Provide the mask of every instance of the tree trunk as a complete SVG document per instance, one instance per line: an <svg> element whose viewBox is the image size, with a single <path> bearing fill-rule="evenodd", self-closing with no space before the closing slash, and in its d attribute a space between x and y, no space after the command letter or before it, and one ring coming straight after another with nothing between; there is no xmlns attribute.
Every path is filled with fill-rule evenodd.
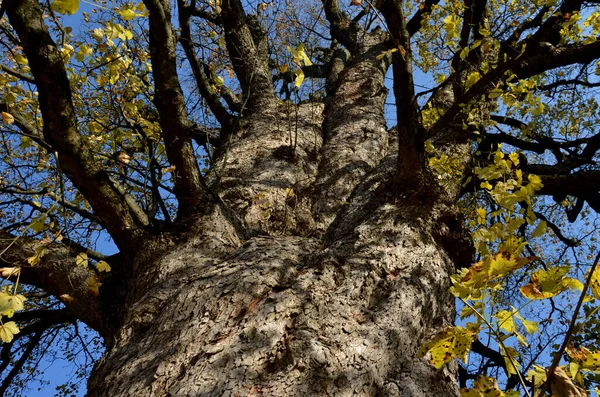
<svg viewBox="0 0 600 397"><path fill-rule="evenodd" d="M232 216L218 206L211 212L191 221L187 235L174 239L165 234L162 253L146 248L138 258L128 291L120 329L107 339L108 349L89 379L89 396L192 396L251 395L296 396L333 395L458 396L453 365L439 372L414 355L425 339L454 320L453 298L448 292L454 264L444 249L454 211L438 194L412 192L394 193L391 187L397 156L387 155L356 188L325 235L311 215L318 151L322 143L319 129L322 105L306 104L290 112L284 107L246 120L215 168L224 176L212 175L212 180L224 200L250 228L250 234L239 233Z"/></svg>

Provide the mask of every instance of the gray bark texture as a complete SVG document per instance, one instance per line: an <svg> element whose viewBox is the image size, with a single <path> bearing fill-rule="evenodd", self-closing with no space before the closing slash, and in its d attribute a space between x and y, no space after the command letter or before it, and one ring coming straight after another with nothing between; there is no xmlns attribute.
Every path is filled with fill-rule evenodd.
<svg viewBox="0 0 600 397"><path fill-rule="evenodd" d="M394 193L390 182L395 171L396 155L392 154L377 162L370 145L353 145L352 150L370 166L360 172L365 176L337 210L337 218L324 228L314 218L322 201L313 188L319 170L330 166L322 157L331 151L321 140L322 105L307 103L290 112L283 106L245 121L211 176L225 207L233 209L234 214L228 214L219 207L190 222L189 231L175 243L167 236L159 249L149 248L136 259L134 282L129 288L120 328L110 338L108 351L98 364L89 383L89 396L313 396L317 395L346 396L458 396L453 365L439 372L414 356L425 339L454 320L453 299L448 291L454 266L443 245L453 234L448 228L454 210L437 195L411 192ZM358 122L344 118L328 121L351 129L371 125L382 141L387 139L381 115L374 111ZM230 219L236 216L249 227L242 233ZM385 144L381 142L376 156L381 159ZM348 156L341 149L329 156ZM327 178L338 171L333 167Z"/></svg>
<svg viewBox="0 0 600 397"><path fill-rule="evenodd" d="M600 40L563 44L560 33L570 16L587 13L582 0L564 0L554 13L546 5L534 19L516 20L507 31L495 27L492 16L503 8L481 0L465 1L458 45L448 64L433 68L452 72L435 88L417 94L413 77L416 45L427 46L427 36L414 37L439 0L425 0L409 15L401 0L355 1L322 0L310 2L311 33L298 38L293 27L283 39L269 18L273 3L239 0L197 1L143 0L149 15L138 26L147 39L153 77L137 76L149 86L118 103L148 97L138 116L160 127L160 134L147 134L140 120L124 123L126 114L116 110L105 130L128 128L136 134L96 147L87 143L91 130L84 122L96 111L72 81L47 9L52 3L33 0L1 0L0 19L5 13L10 25L0 29L0 41L27 58L29 71L10 73L36 91L40 117L34 123L9 104L0 102L0 110L15 119L13 128L37 144L42 155L54 157L55 165L42 166L50 181L60 174L60 186L46 186L46 177L37 178L37 156L5 154L9 168L30 170L24 179L35 179L32 189L0 181L0 194L24 207L9 212L56 216L36 202L39 195L59 206L67 228L80 223L108 232L121 253L109 257L94 251L76 238L52 241L30 232L15 234L30 221L3 221L0 230L0 277L27 284L62 302L65 307L40 317L42 327L31 339L36 345L47 327L80 320L103 336L107 350L95 367L88 382L89 397L198 396L459 396L454 361L437 371L416 354L421 345L455 320L454 298L449 292L451 274L473 262L473 244L456 203L461 195L481 189L475 168L487 164L500 143L538 154L553 152L557 164L533 164L521 157L523 176L542 175L544 188L538 192L562 204L568 196L578 198L573 208L564 208L571 223L576 220L585 203L600 212L599 133L555 142L556 130L529 135L527 123L499 114L498 90L554 68L582 65L581 74L599 58ZM427 139L439 154L449 157L456 171L433 176L425 148ZM21 344L3 346L0 361L20 372L29 352L16 361L9 355ZM398 125L391 129L383 112L391 86ZM487 131L498 123L525 131L521 136ZM119 154L97 153L113 145L134 161L114 163ZM565 84L594 86L598 83L558 80L537 90ZM288 64L279 63L300 49L306 43L304 54ZM76 258L86 251L93 260L81 269ZM35 266L29 260L43 249L48 253ZM200 147L205 148L207 170L199 165ZM22 312L20 326L40 313ZM113 270L102 273L98 260L106 260ZM212 55L217 39L221 35L225 45ZM483 37L485 31L498 31L502 37ZM183 87L179 74L190 73ZM434 45L427 54L440 58ZM296 2L283 2L291 12ZM301 86L299 76L312 81ZM422 109L436 111L425 118ZM64 228L58 220L49 228ZM218 75L229 70L227 81Z"/></svg>
<svg viewBox="0 0 600 397"><path fill-rule="evenodd" d="M409 20L388 0L380 3L382 15L402 33L394 37L378 28L369 32L350 20L334 0L323 0L324 12L336 43L327 62L305 72L326 82L324 101L294 104L277 99L267 35L254 16L246 14L241 0L222 0L220 15L206 14L181 0L173 11L169 0L147 0L155 105L168 162L173 168L172 192L177 204L177 218L172 222L166 208L160 221L140 206L81 142L69 82L59 51L41 17L42 13L38 2L6 0L6 11L30 61L33 77L40 90L40 103L48 149L58 153L62 169L112 236L121 253L108 259L113 270L107 275L98 273L102 288L91 294L86 284L95 269L76 269L75 252L57 244L39 270L22 266L23 279L63 300L73 315L100 333L108 348L88 379L88 397L196 396L459 396L454 362L437 371L415 353L424 342L454 321L454 299L448 291L454 269L472 264L472 242L455 203L461 181L441 187L428 171L424 148L425 129L420 123L409 57L389 50L408 43L431 3ZM214 88L209 82L210 67L202 67L193 47L190 24L191 15L207 18L222 27L231 64L239 83L240 95ZM180 40L200 92L221 126L217 135L201 137L187 109L178 74L177 40L170 13L179 12ZM464 164L470 162L470 139L453 135L453 124L438 122L434 127L445 133L432 137L449 153L459 153ZM386 99L385 75L393 65L399 126L389 130L383 113ZM191 139L211 147L211 170L201 173ZM14 244L13 258L26 259L41 242L33 239ZM152 195L161 196L156 183Z"/></svg>

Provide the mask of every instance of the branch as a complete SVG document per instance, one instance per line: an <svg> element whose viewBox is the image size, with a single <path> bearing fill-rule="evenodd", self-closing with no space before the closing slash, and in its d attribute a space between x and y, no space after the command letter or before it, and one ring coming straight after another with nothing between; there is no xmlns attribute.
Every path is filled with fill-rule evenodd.
<svg viewBox="0 0 600 397"><path fill-rule="evenodd" d="M207 201L207 194L201 174L191 145L190 130L192 126L187 113L184 94L181 88L177 72L176 40L171 22L170 0L145 0L144 3L149 11L150 48L153 74L156 92L154 101L159 113L160 123L165 143L167 157L171 165L175 166L177 174L174 184L174 192L179 204L178 210L180 215L184 215L201 208Z"/></svg>
<svg viewBox="0 0 600 397"><path fill-rule="evenodd" d="M245 107L241 112L248 111L252 113L261 112L275 104L275 94L269 61L268 38L256 16L246 15L241 0L228 0L222 2L221 16L222 24L225 34L226 45L233 68L242 89Z"/></svg>
<svg viewBox="0 0 600 397"><path fill-rule="evenodd" d="M19 282L31 285L45 291L61 300L70 311L89 326L102 334L104 329L107 325L103 323L103 318L100 301L88 287L88 279L95 275L91 270L76 265L76 256L67 245L56 243L44 244L38 240L22 236L15 236L0 230L0 267L0 276L7 279L16 280L20 268ZM36 255L36 249L44 248L46 252L35 266L28 265L27 259Z"/></svg>
<svg viewBox="0 0 600 397"><path fill-rule="evenodd" d="M496 366L502 368L508 377L508 372L506 366L506 362L504 356L499 352L495 350L490 348L482 343L478 338L471 344L471 351L482 356L483 357L488 359ZM519 383L517 376L513 374L508 378L507 383L507 389L512 389L515 385Z"/></svg>
<svg viewBox="0 0 600 397"><path fill-rule="evenodd" d="M579 197L583 197L594 194L598 194L600 190L600 170L592 171L583 171L572 174L551 173L552 166L548 166L546 172L540 169L536 169L535 165L527 165L524 169L525 172L531 172L541 176L542 182L544 186L538 192L538 194L547 195L569 195Z"/></svg>
<svg viewBox="0 0 600 397"><path fill-rule="evenodd" d="M23 81L27 82L31 84L35 84L35 80L31 77L7 66L0 64L0 70L1 70Z"/></svg>
<svg viewBox="0 0 600 397"><path fill-rule="evenodd" d="M191 68L200 94L205 100L217 120L223 128L227 129L231 128L233 121L233 117L227 110L220 101L220 97L213 88L214 84L212 84L208 77L209 75L203 69L200 61L192 45L190 22L193 10L191 7L186 5L184 0L178 0L179 16L179 23L181 30L181 35L179 41L183 48Z"/></svg>
<svg viewBox="0 0 600 397"><path fill-rule="evenodd" d="M520 56L508 61L485 75L478 81L465 93L454 101L453 105L448 109L428 131L427 137L432 137L449 125L464 108L464 104L468 104L477 99L487 96L492 89L501 84L513 73L516 78L525 79L552 69L573 64L587 64L600 57L600 40L587 44L577 44L561 47L554 47L546 45L541 47L527 48L526 52Z"/></svg>
<svg viewBox="0 0 600 397"><path fill-rule="evenodd" d="M407 23L407 30L411 37L418 32L421 27L421 23L424 15L430 13L433 7L439 3L439 0L426 0L419 9Z"/></svg>
<svg viewBox="0 0 600 397"><path fill-rule="evenodd" d="M14 119L14 124L22 131L22 135L26 136L36 143L41 147L47 151L48 153L52 153L52 149L50 145L45 141L42 135L38 129L32 125L19 113L15 111L10 109L6 103L0 103L0 111L8 113L12 115Z"/></svg>
<svg viewBox="0 0 600 397"><path fill-rule="evenodd" d="M415 97L412 66L412 57L410 43L410 37L401 5L395 0L383 0L380 9L385 19L394 42L398 50L392 54L393 76L393 88L396 100L397 120L404 120L398 126L398 133L399 147L397 168L398 172L398 182L415 184L422 176L425 166L424 130L419 120L418 104Z"/></svg>
<svg viewBox="0 0 600 397"><path fill-rule="evenodd" d="M43 119L45 141L49 143L55 153L61 169L94 208L95 213L102 218L118 246L131 249L139 238L147 234L140 227L145 225L138 222L132 215L122 194L117 191L99 162L81 139L70 87L62 56L43 22L43 16L38 2L34 0L8 0L4 2L9 20L20 38L39 92L39 102Z"/></svg>
<svg viewBox="0 0 600 397"><path fill-rule="evenodd" d="M326 19L330 22L330 32L333 38L346 47L350 52L354 52L358 43L357 36L359 29L358 24L352 21L347 14L340 9L338 0L320 0L322 1Z"/></svg>
<svg viewBox="0 0 600 397"><path fill-rule="evenodd" d="M570 341L570 339L574 331L578 315L586 294L587 290L591 283L594 274L600 260L600 251L595 258L594 263L593 263L577 304L574 311L566 334L562 344L554 357L551 365L547 370L547 380L544 384L538 396L544 397L549 387L554 375L554 372L558 365Z"/></svg>
<svg viewBox="0 0 600 397"><path fill-rule="evenodd" d="M9 372L3 380L0 386L0 395L5 395L6 392L16 376L20 373L23 367L33 351L38 345L40 341L44 331L37 331L34 335L28 342L25 350L19 358L13 365L13 366Z"/></svg>
<svg viewBox="0 0 600 397"><path fill-rule="evenodd" d="M538 90L543 91L548 91L561 86L572 85L582 86L590 88L600 87L600 82L592 83L588 81L585 81L577 79L570 79L568 80L558 80L556 81L537 88Z"/></svg>
<svg viewBox="0 0 600 397"><path fill-rule="evenodd" d="M329 65L315 64L310 65L305 65L300 68L306 77L313 78L327 78L330 67ZM288 83L292 83L296 77L293 71L289 71L283 72L278 74L273 77L274 81L283 80Z"/></svg>

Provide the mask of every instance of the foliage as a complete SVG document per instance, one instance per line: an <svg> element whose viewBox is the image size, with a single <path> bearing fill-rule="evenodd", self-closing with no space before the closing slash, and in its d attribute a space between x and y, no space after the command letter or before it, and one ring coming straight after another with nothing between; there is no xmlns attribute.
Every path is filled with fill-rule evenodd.
<svg viewBox="0 0 600 397"><path fill-rule="evenodd" d="M580 185L599 184L600 115L596 89L600 84L600 9L594 2L545 0L511 1L402 1L402 15L419 15L419 26L407 44L382 5L391 1L340 1L340 10L325 9L328 2L279 0L271 2L245 1L242 8L263 30L252 38L257 44L263 36L268 42L268 74L277 90L277 103L297 104L329 95L328 74L341 47L349 47L342 35L331 35L335 11L351 16L338 27L349 37L355 24L367 31L380 31L391 35L374 58L395 72L410 62L426 87L411 98L395 97L399 127L409 122L411 105L425 134L419 137L427 157L427 177L457 197L476 250L477 261L453 275L451 291L459 302L458 325L443 329L423 345L419 353L439 369L458 357L468 375L461 391L464 397L537 395L542 387L551 387L554 396L565 396L600 386L600 317L597 309L600 296L600 270L597 263L600 192ZM216 128L226 139L252 104L257 76L247 79L235 59L250 63L252 54L232 55L237 45L226 19L235 14L221 1L179 1L166 30L174 32L173 48L151 48L150 23L157 2L54 0L50 4L38 3L68 78L77 139L53 137L38 80L23 39L0 11L0 41L7 50L0 54L0 108L2 117L0 159L0 237L0 257L25 241L31 244L25 257L1 261L5 288L0 293L0 338L10 353L28 360L31 374L45 349L40 340L56 329L65 334L77 321L61 310L74 298L67 293L56 297L20 283L21 271L44 266L58 245L68 247L75 265L87 271L84 290L95 298L101 295L104 283L112 277L114 257L95 251L97 241L110 235L121 249L131 241L115 231L162 227L173 223L184 207L179 193L187 171L174 158L165 128L166 114L186 114L186 121L177 126L196 142L190 146L200 169L200 179L215 171L214 157L220 147L209 137ZM172 55L181 83L179 89L168 86L174 79L161 79L152 50ZM78 183L100 170L111 194L96 199ZM30 331L36 323L24 314L44 310L56 310L57 316L45 322L41 332ZM112 197L126 197L126 210L108 216L97 209ZM470 154L451 149L446 138L436 139L435 132L453 129ZM84 171L78 174L63 152L75 146ZM28 354L24 335L37 342ZM581 314L574 307L580 296L584 305ZM557 367L548 360L557 355L563 364ZM288 187L284 202L298 194ZM488 350L472 347L479 340ZM494 348L501 361L488 354ZM25 367L13 359L12 368ZM556 383L544 382L550 373ZM12 391L20 392L18 381Z"/></svg>

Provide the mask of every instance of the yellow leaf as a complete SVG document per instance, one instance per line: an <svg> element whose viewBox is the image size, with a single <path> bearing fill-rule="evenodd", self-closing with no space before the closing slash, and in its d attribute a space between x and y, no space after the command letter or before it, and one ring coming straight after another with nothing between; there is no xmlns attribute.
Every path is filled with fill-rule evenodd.
<svg viewBox="0 0 600 397"><path fill-rule="evenodd" d="M127 9L125 10L117 11L118 14L121 15L122 18L127 21L135 18L143 16L142 14L138 14L132 10L131 9Z"/></svg>
<svg viewBox="0 0 600 397"><path fill-rule="evenodd" d="M288 50L292 55L295 61L299 64L301 64L301 61L304 62L304 65L309 66L313 64L307 55L304 49L304 44L301 43L296 49L293 48L289 46L287 48Z"/></svg>
<svg viewBox="0 0 600 397"><path fill-rule="evenodd" d="M534 364L533 369L532 369L527 372L527 379L530 381L534 382L534 383L537 389L538 388L545 382L547 378L547 374L545 369L542 367Z"/></svg>
<svg viewBox="0 0 600 397"><path fill-rule="evenodd" d="M476 209L477 215L477 222L482 225L485 224L487 215L486 209L480 207Z"/></svg>
<svg viewBox="0 0 600 397"><path fill-rule="evenodd" d="M494 315L498 320L498 325L500 329L504 330L508 333L512 333L516 331L516 327L514 321L512 312L506 310L502 310Z"/></svg>
<svg viewBox="0 0 600 397"><path fill-rule="evenodd" d="M493 186L487 181L485 181L480 184L480 187L488 190L492 190L493 188Z"/></svg>
<svg viewBox="0 0 600 397"><path fill-rule="evenodd" d="M5 124L13 124L14 122L14 117L10 114L5 112L1 112L2 119L2 123Z"/></svg>
<svg viewBox="0 0 600 397"><path fill-rule="evenodd" d="M88 124L88 128L90 132L95 134L100 133L103 129L102 125L94 121L93 121Z"/></svg>
<svg viewBox="0 0 600 397"><path fill-rule="evenodd" d="M88 257L86 253L79 253L76 257L76 265L80 267L87 267L88 263Z"/></svg>
<svg viewBox="0 0 600 397"><path fill-rule="evenodd" d="M101 28L97 28L92 31L92 35L96 40L99 44L101 42L103 37L104 37L104 32Z"/></svg>
<svg viewBox="0 0 600 397"><path fill-rule="evenodd" d="M111 270L111 268L109 264L105 261L102 260L97 263L96 267L99 272L110 272Z"/></svg>
<svg viewBox="0 0 600 397"><path fill-rule="evenodd" d="M596 266L592 277L590 286L593 294L595 298L600 299L600 266Z"/></svg>
<svg viewBox="0 0 600 397"><path fill-rule="evenodd" d="M18 64L23 65L27 65L28 63L28 59L24 56L20 54L15 54L14 57L15 60Z"/></svg>
<svg viewBox="0 0 600 397"><path fill-rule="evenodd" d="M102 284L103 283L100 283L98 279L95 275L88 278L87 283L88 290L94 295L97 296L99 295L99 289Z"/></svg>
<svg viewBox="0 0 600 397"><path fill-rule="evenodd" d="M4 268L0 268L0 276L4 278L8 278L18 276L20 273L20 268L18 267L2 267Z"/></svg>
<svg viewBox="0 0 600 397"><path fill-rule="evenodd" d="M532 334L536 332L536 331L539 332L538 325L540 323L532 321L523 319L521 321L528 333Z"/></svg>
<svg viewBox="0 0 600 397"><path fill-rule="evenodd" d="M0 338L3 342L8 343L9 343L13 340L14 336L20 332L15 322L11 321L0 325Z"/></svg>
<svg viewBox="0 0 600 397"><path fill-rule="evenodd" d="M557 267L546 270L541 269L532 274L530 279L530 283L520 288L522 294L526 297L533 300L549 298L555 296L564 291L567 287L563 281L571 279L565 279L565 274L569 271L569 267L563 266L561 267Z"/></svg>
<svg viewBox="0 0 600 397"><path fill-rule="evenodd" d="M294 83L295 86L299 88L302 84L304 80L305 76L304 72L300 69L299 69L294 72L294 73L296 76Z"/></svg>
<svg viewBox="0 0 600 397"><path fill-rule="evenodd" d="M29 225L29 226L35 233L39 233L45 229L45 221L47 217L45 214L42 215L34 219Z"/></svg>
<svg viewBox="0 0 600 397"><path fill-rule="evenodd" d="M5 292L0 292L0 315L4 315L8 317L12 317L15 311L19 311L24 309L24 301L26 300L25 296L21 295L15 295L9 294Z"/></svg>
<svg viewBox="0 0 600 397"><path fill-rule="evenodd" d="M474 85L479 79L480 81L481 76L479 72L473 72L468 76L466 81L465 84L465 88L468 89Z"/></svg>
<svg viewBox="0 0 600 397"><path fill-rule="evenodd" d="M400 50L398 49L400 48L396 48L396 47L385 51L383 51L379 54L376 57L377 60L380 60L384 58L389 54L393 53Z"/></svg>
<svg viewBox="0 0 600 397"><path fill-rule="evenodd" d="M579 371L580 365L576 362L570 362L568 367L570 376L574 379L577 375Z"/></svg>
<svg viewBox="0 0 600 397"><path fill-rule="evenodd" d="M78 10L79 4L79 0L54 0L52 4L52 9L57 12L61 14L66 14L70 15L75 14Z"/></svg>
<svg viewBox="0 0 600 397"><path fill-rule="evenodd" d="M532 115L537 116L538 116L544 113L545 109L545 105L544 104L540 102L537 106L529 109L529 111Z"/></svg>
<svg viewBox="0 0 600 397"><path fill-rule="evenodd" d="M503 94L504 92L502 89L498 88L494 88L489 92L488 97L491 99L497 98Z"/></svg>
<svg viewBox="0 0 600 397"><path fill-rule="evenodd" d="M532 174L528 175L529 184L527 187L531 194L535 191L539 190L544 186L541 181L541 178L537 175Z"/></svg>
<svg viewBox="0 0 600 397"><path fill-rule="evenodd" d="M434 339L426 343L419 349L418 356L422 357L429 352L431 353L431 364L438 369L451 360L457 357L467 364L468 355L472 343L476 337L477 331L456 326L457 327L449 327L437 334Z"/></svg>
<svg viewBox="0 0 600 397"><path fill-rule="evenodd" d="M585 359L582 364L582 368L593 370L596 370L600 368L600 352L596 352L592 353L588 353Z"/></svg>
<svg viewBox="0 0 600 397"><path fill-rule="evenodd" d="M547 225L545 221L540 221L538 224L538 225L534 231L531 235L533 237L539 237L546 233Z"/></svg>
<svg viewBox="0 0 600 397"><path fill-rule="evenodd" d="M76 60L80 61L78 62L83 62L84 59L92 54L93 50L89 46L85 45L81 45L78 49L77 53L75 55Z"/></svg>
<svg viewBox="0 0 600 397"><path fill-rule="evenodd" d="M515 375L519 372L520 368L519 367L519 363L515 360L519 355L517 351L510 347L504 347L500 344L500 349L504 357L507 372L509 375Z"/></svg>

